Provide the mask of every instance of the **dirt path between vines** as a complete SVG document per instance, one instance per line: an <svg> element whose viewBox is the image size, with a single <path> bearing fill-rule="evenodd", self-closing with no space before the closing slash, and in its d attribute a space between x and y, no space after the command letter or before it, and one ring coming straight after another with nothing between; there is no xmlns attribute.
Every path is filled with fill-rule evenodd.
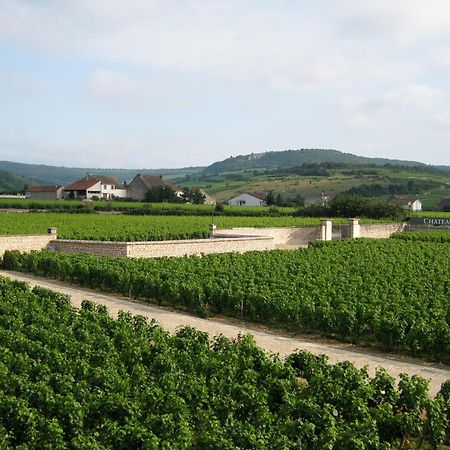
<svg viewBox="0 0 450 450"><path fill-rule="evenodd" d="M239 333L252 335L259 346L269 353L277 353L281 356L285 356L293 352L297 349L304 349L316 354L323 354L327 355L331 363L348 360L358 367L368 366L371 375L377 367L383 367L393 376L398 378L400 373L415 374L430 380L430 394L434 396L439 391L441 383L450 378L450 367L445 365L428 363L418 359L395 354L388 354L349 344L341 343L316 336L294 334L224 317L216 317L208 319L204 319L168 308L159 307L111 294L105 294L92 290L75 286L61 281L46 279L23 273L0 271L0 275L8 278L28 282L31 286L39 286L61 292L70 296L75 307L80 307L82 300L90 300L106 306L115 318L120 310L128 311L133 314L139 314L155 320L166 330L173 333L179 326L191 326L214 335L221 334L230 338L236 337Z"/></svg>

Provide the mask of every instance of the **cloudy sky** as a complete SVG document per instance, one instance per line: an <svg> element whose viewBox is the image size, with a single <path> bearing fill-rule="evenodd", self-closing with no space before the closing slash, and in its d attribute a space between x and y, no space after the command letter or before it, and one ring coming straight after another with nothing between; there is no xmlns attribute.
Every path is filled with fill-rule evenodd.
<svg viewBox="0 0 450 450"><path fill-rule="evenodd" d="M417 160L434 164L450 164L450 1L441 0L0 0L0 159L32 163L86 167L158 168L203 165L234 155L273 150L308 148L332 148L361 155Z"/></svg>

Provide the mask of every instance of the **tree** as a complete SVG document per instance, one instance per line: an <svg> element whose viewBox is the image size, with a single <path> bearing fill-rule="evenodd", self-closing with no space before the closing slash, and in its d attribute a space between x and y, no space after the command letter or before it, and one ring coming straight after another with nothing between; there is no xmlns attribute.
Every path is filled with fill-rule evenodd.
<svg viewBox="0 0 450 450"><path fill-rule="evenodd" d="M183 189L183 193L181 197L183 202L185 203L196 204L204 204L205 200L205 196L200 189L196 188L192 188L186 187L184 188Z"/></svg>
<svg viewBox="0 0 450 450"><path fill-rule="evenodd" d="M266 202L267 206L271 206L276 204L276 200L273 192L272 190L267 193Z"/></svg>
<svg viewBox="0 0 450 450"><path fill-rule="evenodd" d="M169 186L163 185L155 186L148 190L145 195L145 201L148 202L162 203L166 202L171 203L179 203L180 201L179 197L178 197L173 189Z"/></svg>

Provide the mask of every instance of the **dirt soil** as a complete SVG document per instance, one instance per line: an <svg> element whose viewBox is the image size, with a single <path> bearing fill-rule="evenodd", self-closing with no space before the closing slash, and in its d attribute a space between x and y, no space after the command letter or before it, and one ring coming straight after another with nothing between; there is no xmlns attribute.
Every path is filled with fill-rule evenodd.
<svg viewBox="0 0 450 450"><path fill-rule="evenodd" d="M347 360L359 367L367 366L370 374L373 375L377 367L384 367L390 374L398 379L401 372L411 375L417 375L430 380L430 393L433 397L439 390L442 383L450 377L450 367L445 365L426 362L420 359L406 356L378 351L367 348L345 343L339 343L333 340L307 334L296 334L234 319L222 317L215 317L207 319L200 318L187 313L134 300L112 294L106 294L92 290L75 286L71 284L55 280L46 279L23 273L0 271L0 276L27 282L32 286L39 286L61 292L70 296L75 307L80 307L82 300L89 300L106 306L111 314L116 318L119 310L128 311L133 314L138 314L157 321L163 328L171 332L182 326L191 326L208 333L213 336L220 334L234 339L238 334L251 334L259 346L269 353L278 354L283 357L299 349L307 350L315 354L324 354L328 356L330 363Z"/></svg>

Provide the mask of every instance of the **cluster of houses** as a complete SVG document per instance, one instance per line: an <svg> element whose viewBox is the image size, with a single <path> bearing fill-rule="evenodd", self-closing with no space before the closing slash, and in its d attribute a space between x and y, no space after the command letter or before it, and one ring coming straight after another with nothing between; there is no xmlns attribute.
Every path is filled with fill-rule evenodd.
<svg viewBox="0 0 450 450"><path fill-rule="evenodd" d="M267 206L267 193L243 193L229 200L229 205L236 206ZM398 195L394 195L390 201L409 211L422 211L422 203L416 196ZM326 191L322 191L320 200L323 204L331 200L334 194ZM443 209L450 206L450 199L444 199L438 204L438 208Z"/></svg>
<svg viewBox="0 0 450 450"><path fill-rule="evenodd" d="M172 189L180 197L183 190L158 176L145 174L137 174L129 184L125 182L121 185L115 177L88 173L83 179L74 182L67 186L30 186L25 193L26 198L41 200L73 199L84 200L103 200L122 199L126 198L138 201L145 201L146 194L150 189L160 186ZM245 192L232 198L227 202L231 206L267 206L267 192ZM391 201L410 211L422 211L422 203L416 196L394 195ZM320 201L325 204L333 197L333 193L322 191ZM450 199L444 198L438 205L439 209L450 210ZM213 199L206 195L205 203L215 203Z"/></svg>
<svg viewBox="0 0 450 450"><path fill-rule="evenodd" d="M65 198L83 200L107 200L128 198L139 201L145 200L146 193L152 188L160 186L167 187L173 190L179 196L182 192L178 187L164 180L161 176L157 176L144 174L137 174L129 184L126 183L120 184L116 177L112 176L97 175L88 173L83 179L74 182L67 186L30 186L25 193L26 198L38 200L56 200Z"/></svg>

